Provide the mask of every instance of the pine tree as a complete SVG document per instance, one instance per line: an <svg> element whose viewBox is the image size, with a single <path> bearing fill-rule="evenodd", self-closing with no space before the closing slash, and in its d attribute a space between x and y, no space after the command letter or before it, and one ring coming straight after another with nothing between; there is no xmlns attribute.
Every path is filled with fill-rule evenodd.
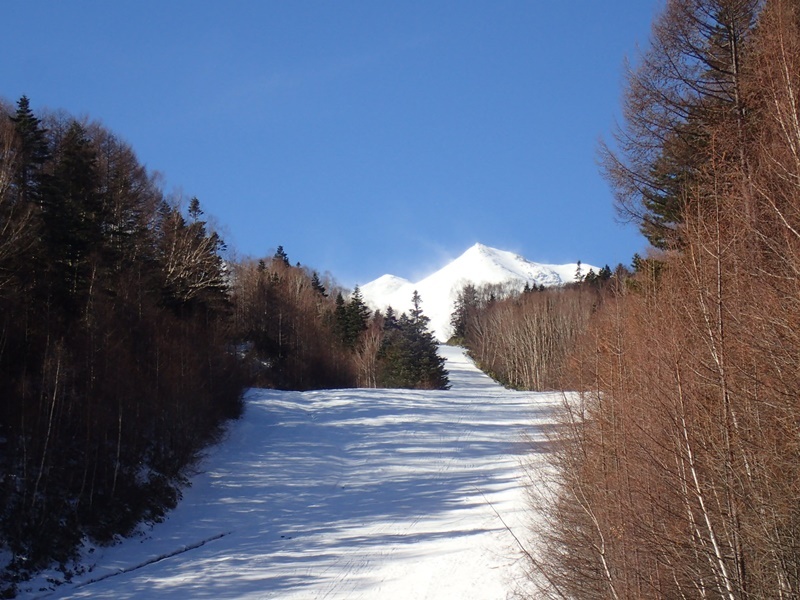
<svg viewBox="0 0 800 600"><path fill-rule="evenodd" d="M27 97L23 95L18 102L15 116L9 117L14 126L19 141L18 154L15 158L17 165L16 175L14 179L18 200L24 202L40 200L43 175L42 168L50 156L46 135L47 131L41 125L41 121L34 115Z"/></svg>
<svg viewBox="0 0 800 600"><path fill-rule="evenodd" d="M189 204L188 211L188 215L192 222L197 222L204 212L200 207L200 203L197 197L192 197Z"/></svg>
<svg viewBox="0 0 800 600"><path fill-rule="evenodd" d="M383 329L385 333L397 330L399 326L397 317L393 307L389 306L386 308L386 312L383 318Z"/></svg>
<svg viewBox="0 0 800 600"><path fill-rule="evenodd" d="M351 343L351 347L355 345L362 333L367 329L369 321L371 317L371 311L364 302L359 286L357 284L349 300L347 309L348 315L348 337Z"/></svg>
<svg viewBox="0 0 800 600"><path fill-rule="evenodd" d="M343 296L341 292L338 292L335 298L335 306L333 316L333 329L336 337L343 346L348 347L348 330L347 326L348 320L347 307Z"/></svg>
<svg viewBox="0 0 800 600"><path fill-rule="evenodd" d="M349 300L345 301L340 292L336 298L336 307L334 313L334 329L343 346L351 350L355 349L362 333L367 329L371 315L371 311L364 303L360 288L356 286Z"/></svg>
<svg viewBox="0 0 800 600"><path fill-rule="evenodd" d="M727 153L726 160L735 161L746 171L742 149L747 121L750 116L742 89L743 67L763 0L668 0L663 12L655 22L650 46L642 56L637 67L629 72L624 107L624 125L615 133L616 149L601 145L601 158L605 174L614 188L617 208L621 215L638 223L641 231L655 248L682 247L680 228L687 205L697 200L696 188L713 150L710 132L720 126L731 131L738 147Z"/></svg>
<svg viewBox="0 0 800 600"><path fill-rule="evenodd" d="M290 266L290 264L287 253L285 251L282 245L279 245L276 250L274 255L274 259L278 261L288 267Z"/></svg>
<svg viewBox="0 0 800 600"><path fill-rule="evenodd" d="M324 286L321 282L319 276L315 270L312 275L311 285L314 290L323 297L327 297L328 295Z"/></svg>
<svg viewBox="0 0 800 600"><path fill-rule="evenodd" d="M59 146L58 157L51 180L42 201L42 215L45 228L44 236L47 248L47 258L54 271L55 292L65 301L67 296L75 296L85 286L88 268L87 259L91 251L101 251L104 229L107 221L98 189L97 157L91 141L81 123L73 120Z"/></svg>
<svg viewBox="0 0 800 600"><path fill-rule="evenodd" d="M466 284L458 295L455 303L454 310L451 316L450 324L452 328L452 338L457 342L463 341L467 334L467 330L470 319L478 307L479 304L477 290L473 284ZM526 289L530 290L526 282Z"/></svg>
<svg viewBox="0 0 800 600"><path fill-rule="evenodd" d="M421 298L415 290L412 299L412 308L408 315L404 313L397 322L393 320L393 311L387 308L387 315L384 320L384 338L379 354L379 383L387 387L431 389L447 389L450 384L444 367L445 361L438 353L438 344L428 328L429 318L424 315L421 306Z"/></svg>
<svg viewBox="0 0 800 600"><path fill-rule="evenodd" d="M140 519L158 519L176 502L182 472L225 417L236 414L240 387L226 307L179 313L162 301L162 284L168 279L187 284L184 289L208 299L208 276L222 273L217 251L223 244L198 218L191 225L160 203L163 195L131 152L100 127L54 117L53 150L48 153L45 132L23 97L14 116L5 115L0 124L0 430L0 555L0 596L13 591L13 583L40 568L72 558L82 538L102 542L130 533ZM124 258L125 269L108 269ZM5 251L9 242L17 249L12 255Z"/></svg>
<svg viewBox="0 0 800 600"><path fill-rule="evenodd" d="M412 307L409 320L410 329L408 335L410 339L411 353L411 358L416 377L416 387L428 389L449 389L449 382L445 366L445 359L438 354L438 344L428 327L430 320L422 311L422 299L415 289L412 298Z"/></svg>
<svg viewBox="0 0 800 600"><path fill-rule="evenodd" d="M575 282L579 283L583 281L584 277L582 270L582 265L581 260L577 261L577 266L574 279Z"/></svg>

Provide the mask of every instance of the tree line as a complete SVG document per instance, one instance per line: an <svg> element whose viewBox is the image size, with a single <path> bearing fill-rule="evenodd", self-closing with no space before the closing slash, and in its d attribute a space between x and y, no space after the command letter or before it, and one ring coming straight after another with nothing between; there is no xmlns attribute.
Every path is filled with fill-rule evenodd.
<svg viewBox="0 0 800 600"><path fill-rule="evenodd" d="M165 195L156 176L145 170L131 147L97 122L76 119L62 112L36 115L24 95L14 106L0 101L0 396L0 552L0 593L13 597L19 582L54 562L69 578L81 540L109 543L134 531L139 523L157 521L178 502L187 472L203 448L216 439L226 419L239 417L246 384L289 389L391 385L410 387L447 387L447 378L418 299L413 312L398 318L369 311L357 291L348 295L332 281L302 266L291 266L283 248L260 260L232 260L223 240L208 222L199 200Z"/></svg>
<svg viewBox="0 0 800 600"><path fill-rule="evenodd" d="M412 310L399 316L389 307L385 315L380 311L372 311L365 303L357 285L350 295L330 280L322 281L317 273L299 265L292 266L283 248L279 247L275 255L267 259L243 261L235 266L233 289L236 331L246 367L254 384L282 389L311 389L337 387L388 387L430 389L444 389L449 385L443 359L437 354L437 343L428 328L429 321L422 311L422 299L414 293Z"/></svg>
<svg viewBox="0 0 800 600"><path fill-rule="evenodd" d="M619 212L635 221L654 247L629 279L614 278L567 359L571 379L581 394L567 401L557 443L555 481L548 493L549 527L543 533L543 546L531 554L531 566L539 572L543 595L556 598L724 598L729 600L800 597L800 489L800 447L797 426L800 409L800 160L800 5L786 0L669 0L654 24L650 46L628 73L624 121L614 143L603 148L604 169L616 194Z"/></svg>
<svg viewBox="0 0 800 600"><path fill-rule="evenodd" d="M578 342L602 304L612 279L627 280L633 272L620 264L614 272L606 265L596 274L592 269L584 274L576 273L576 281L562 286L549 288L526 282L524 289L495 284L478 287L468 283L458 294L451 320L453 335L451 342L464 346L480 368L499 382L511 388L539 391L572 388L579 383L571 381L571 357Z"/></svg>

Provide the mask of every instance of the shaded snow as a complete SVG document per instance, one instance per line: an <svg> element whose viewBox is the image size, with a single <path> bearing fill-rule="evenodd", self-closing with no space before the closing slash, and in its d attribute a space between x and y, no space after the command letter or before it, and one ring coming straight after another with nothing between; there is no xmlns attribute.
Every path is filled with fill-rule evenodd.
<svg viewBox="0 0 800 600"><path fill-rule="evenodd" d="M131 599L135 598L428 599L452 598L489 600L507 598L525 577L519 550L497 514L523 539L529 528L519 458L532 452L526 434L536 445L551 422L558 395L515 392L503 389L477 370L458 348L442 347L453 386L450 391L356 390L297 392L250 390L244 417L231 425L227 439L211 451L180 504L165 521L143 535L86 556L93 570L50 592L33 597ZM31 583L37 590L44 578Z"/></svg>
<svg viewBox="0 0 800 600"><path fill-rule="evenodd" d="M441 269L416 283L391 275L385 275L361 287L362 294L366 303L373 309L385 310L386 306L392 306L398 314L409 311L414 290L418 291L422 299L423 312L431 319L430 328L439 341L446 341L451 335L450 320L458 294L466 284L471 283L477 287L487 284L504 284L521 291L526 283L533 285L556 286L575 281L577 263L554 265L535 263L511 252L496 249L480 244L475 244L459 257ZM591 268L597 273L599 269L590 265L582 265L581 269L584 276Z"/></svg>

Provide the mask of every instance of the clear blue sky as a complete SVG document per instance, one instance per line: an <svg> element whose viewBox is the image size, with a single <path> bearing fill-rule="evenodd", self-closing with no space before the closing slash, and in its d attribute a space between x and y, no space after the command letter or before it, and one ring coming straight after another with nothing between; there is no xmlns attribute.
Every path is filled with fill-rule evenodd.
<svg viewBox="0 0 800 600"><path fill-rule="evenodd" d="M146 167L163 173L166 191L198 197L207 213L216 217L224 237L239 255L265 256L282 244L291 259L329 273L345 285L363 284L387 272L413 279L426 274L478 242L519 253L537 262L625 263L646 245L633 226L616 223L611 194L596 165L597 141L610 131L619 114L624 59L646 43L659 0L398 1L134 0L4 2L0 97L13 102L26 93L35 110L60 108L96 119L131 144Z"/></svg>

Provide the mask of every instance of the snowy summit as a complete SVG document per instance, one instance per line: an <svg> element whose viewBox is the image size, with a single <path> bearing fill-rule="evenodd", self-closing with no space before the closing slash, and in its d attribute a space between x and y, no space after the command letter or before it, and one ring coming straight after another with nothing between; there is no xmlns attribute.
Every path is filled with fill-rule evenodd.
<svg viewBox="0 0 800 600"><path fill-rule="evenodd" d="M522 290L526 284L549 287L561 285L575 281L578 263L555 265L535 263L517 254L489 247L479 243L471 247L459 257L434 273L415 283L393 275L384 275L361 287L363 298L370 308L384 310L390 305L398 314L410 310L413 291L417 289L422 299L424 313L431 319L430 328L440 341L446 341L450 336L450 319L456 298L464 286L471 283L477 287L489 284L498 284L511 289ZM590 265L580 265L584 275L591 269L598 273L597 268Z"/></svg>

